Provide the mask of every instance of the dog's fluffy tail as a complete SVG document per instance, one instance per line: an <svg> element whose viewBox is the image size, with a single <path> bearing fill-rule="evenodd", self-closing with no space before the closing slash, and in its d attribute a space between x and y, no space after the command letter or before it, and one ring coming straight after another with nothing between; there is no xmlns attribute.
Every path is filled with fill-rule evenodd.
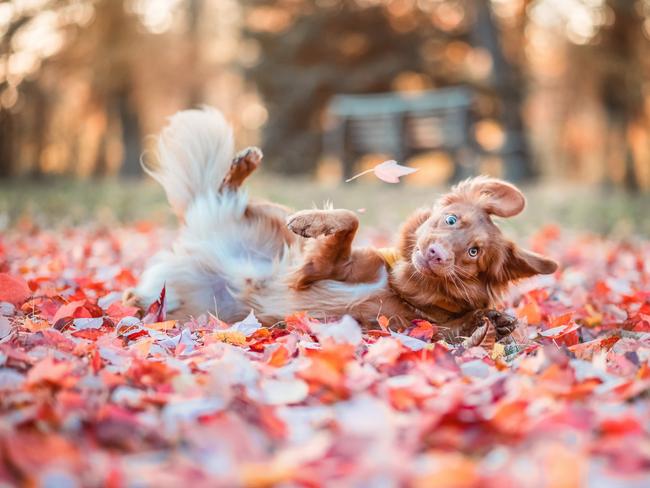
<svg viewBox="0 0 650 488"><path fill-rule="evenodd" d="M162 185L172 208L177 215L182 216L188 207L198 196L218 191L229 170L234 150L232 129L220 111L207 107L182 111L170 117L168 125L164 128L158 139L157 150L157 165L150 166L147 162L143 162L143 169Z"/></svg>

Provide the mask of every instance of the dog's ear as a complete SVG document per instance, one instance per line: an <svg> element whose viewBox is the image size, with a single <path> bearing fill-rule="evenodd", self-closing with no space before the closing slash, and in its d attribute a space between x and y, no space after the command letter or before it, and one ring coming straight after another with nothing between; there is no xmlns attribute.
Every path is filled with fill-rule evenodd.
<svg viewBox="0 0 650 488"><path fill-rule="evenodd" d="M480 177L469 181L471 187L471 191L477 200L477 204L483 208L487 213L501 217L512 217L522 212L526 204L526 200L522 192L513 185L499 179Z"/></svg>
<svg viewBox="0 0 650 488"><path fill-rule="evenodd" d="M441 207L459 201L465 201L476 205L482 208L489 214L501 217L511 217L517 215L524 209L526 202L525 198L522 192L513 185L501 180L484 176L470 178L453 187L451 192L441 197L437 203Z"/></svg>
<svg viewBox="0 0 650 488"><path fill-rule="evenodd" d="M498 265L498 269L494 269L493 273L497 281L503 284L511 281L525 278L540 274L552 274L558 269L558 263L551 259L531 251L523 249L511 241L505 246L503 258Z"/></svg>

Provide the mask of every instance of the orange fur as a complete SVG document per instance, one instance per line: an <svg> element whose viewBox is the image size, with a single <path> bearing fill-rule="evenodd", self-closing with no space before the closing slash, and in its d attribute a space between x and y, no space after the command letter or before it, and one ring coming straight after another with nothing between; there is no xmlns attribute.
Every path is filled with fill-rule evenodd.
<svg viewBox="0 0 650 488"><path fill-rule="evenodd" d="M426 318L455 327L464 322L463 318L469 314L473 317L475 311L494 307L511 281L542 273L553 273L558 266L554 261L522 249L506 238L492 220L490 215L511 216L522 211L525 204L523 194L513 186L499 180L480 177L462 182L441 198L432 209L419 209L407 220L400 232L398 242L399 259L391 270L388 288L379 296L374 296L351 311L358 319L365 320L380 313L395 318L401 326L414 318ZM359 221L352 212L341 210L315 210L299 212L289 219L289 227L296 233L313 240L308 246L303 267L296 273L294 287L299 290L307 288L311 283L326 279L355 283L365 283L375 279L384 263L379 252L373 249L353 249L352 245ZM445 254L448 264L432 267L423 255L433 247ZM451 225L444 220L451 215L456 221ZM467 253L475 246L477 255L473 256Z"/></svg>

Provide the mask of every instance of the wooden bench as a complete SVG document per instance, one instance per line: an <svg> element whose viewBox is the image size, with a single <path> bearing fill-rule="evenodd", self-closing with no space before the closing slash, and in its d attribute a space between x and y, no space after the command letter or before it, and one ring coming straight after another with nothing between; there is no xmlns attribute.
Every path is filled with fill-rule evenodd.
<svg viewBox="0 0 650 488"><path fill-rule="evenodd" d="M324 152L342 160L345 178L351 177L354 170L354 162L362 155L372 153L382 153L401 162L420 153L438 150L448 152L453 159L455 167L454 179L459 180L476 172L476 145L471 136L472 110L473 95L471 91L463 86L416 93L395 93L356 95L337 95L332 99L328 108L328 128L324 136Z"/></svg>

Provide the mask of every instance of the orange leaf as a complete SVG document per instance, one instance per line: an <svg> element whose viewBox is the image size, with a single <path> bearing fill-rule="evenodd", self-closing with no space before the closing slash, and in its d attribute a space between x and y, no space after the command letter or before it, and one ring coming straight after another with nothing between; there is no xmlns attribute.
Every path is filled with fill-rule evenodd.
<svg viewBox="0 0 650 488"><path fill-rule="evenodd" d="M160 331L164 331L173 329L176 325L177 321L175 320L168 320L166 321L158 322L150 324L147 324L146 327L155 330Z"/></svg>
<svg viewBox="0 0 650 488"><path fill-rule="evenodd" d="M51 327L50 323L46 321L34 321L27 317L22 325L22 326L32 332L36 332L47 329Z"/></svg>
<svg viewBox="0 0 650 488"><path fill-rule="evenodd" d="M526 318L529 324L535 324L541 322L542 318L540 309L538 304L534 301L530 301L525 305L517 309L517 314L519 318Z"/></svg>
<svg viewBox="0 0 650 488"><path fill-rule="evenodd" d="M382 315L378 317L377 321L382 330L387 331L388 331L389 325L389 320L386 316Z"/></svg>
<svg viewBox="0 0 650 488"><path fill-rule="evenodd" d="M288 362L290 357L289 352L285 346L281 345L275 349L271 355L268 361L267 361L269 365L273 366L278 367L284 366Z"/></svg>
<svg viewBox="0 0 650 488"><path fill-rule="evenodd" d="M429 342L437 332L437 327L425 320L414 320L415 326L408 331L408 335L426 342Z"/></svg>

